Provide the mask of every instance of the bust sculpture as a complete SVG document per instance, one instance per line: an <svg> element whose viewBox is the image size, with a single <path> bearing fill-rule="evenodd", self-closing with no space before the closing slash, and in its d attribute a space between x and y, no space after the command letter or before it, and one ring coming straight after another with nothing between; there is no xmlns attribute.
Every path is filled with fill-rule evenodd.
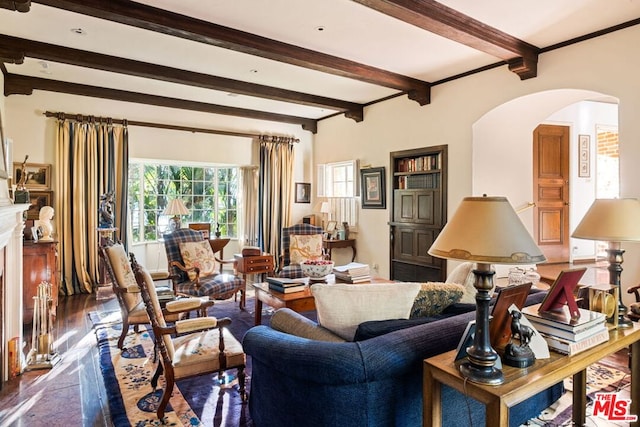
<svg viewBox="0 0 640 427"><path fill-rule="evenodd" d="M39 228L42 234L39 240L42 241L53 241L52 234L53 230L53 226L51 221L54 215L54 209L49 206L45 206L40 209L39 216Z"/></svg>

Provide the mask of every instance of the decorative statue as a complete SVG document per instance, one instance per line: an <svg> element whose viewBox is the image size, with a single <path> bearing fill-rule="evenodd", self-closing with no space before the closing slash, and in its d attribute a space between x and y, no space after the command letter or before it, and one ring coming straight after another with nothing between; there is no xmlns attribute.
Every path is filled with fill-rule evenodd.
<svg viewBox="0 0 640 427"><path fill-rule="evenodd" d="M40 209L39 216L39 228L42 234L39 240L42 241L53 241L52 235L53 227L51 221L54 215L54 209L49 206L45 206Z"/></svg>
<svg viewBox="0 0 640 427"><path fill-rule="evenodd" d="M100 196L99 221L99 228L114 228L114 217L113 200L114 192L109 192Z"/></svg>
<svg viewBox="0 0 640 427"><path fill-rule="evenodd" d="M19 190L26 190L27 173L26 168L26 163L28 159L29 155L26 155L21 167L20 171L21 171L19 180L16 184L16 189Z"/></svg>
<svg viewBox="0 0 640 427"><path fill-rule="evenodd" d="M512 339L510 343L506 345L503 360L506 365L522 368L528 367L534 364L535 360L535 356L529 345L531 338L535 333L535 330L528 326L521 323L520 320L522 316L522 313L514 309L511 313L512 320L511 327ZM519 338L520 344L518 345L512 341L517 337Z"/></svg>

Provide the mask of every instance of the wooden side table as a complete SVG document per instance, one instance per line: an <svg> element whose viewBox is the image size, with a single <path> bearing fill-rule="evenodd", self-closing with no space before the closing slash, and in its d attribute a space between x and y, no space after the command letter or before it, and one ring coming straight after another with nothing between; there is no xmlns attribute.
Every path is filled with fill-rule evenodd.
<svg viewBox="0 0 640 427"><path fill-rule="evenodd" d="M345 239L343 240L323 240L323 247L328 253L330 260L331 258L332 249L337 248L352 248L352 262L354 262L356 257L356 250L355 239Z"/></svg>
<svg viewBox="0 0 640 427"><path fill-rule="evenodd" d="M240 254L235 254L234 258L236 262L236 269L239 275L241 273L245 283L245 288L241 295L240 308L245 309L246 291L246 280L247 274L257 274L264 275L274 272L275 264L273 255L265 254L254 256L250 256L244 257Z"/></svg>
<svg viewBox="0 0 640 427"><path fill-rule="evenodd" d="M552 386L566 377L573 376L573 425L583 425L586 421L586 370L588 366L626 347L631 346L631 396L640 396L640 382L637 375L640 375L640 325L634 324L633 328L612 330L609 341L572 356L565 356L551 351L551 358L537 360L533 366L525 369L503 366L505 382L497 386L478 384L464 380L454 360L455 350L424 360L423 389L423 427L438 426L442 425L441 396L441 385L446 384L486 405L486 426L509 426L509 408ZM640 403L637 398L632 398L630 414L639 415ZM638 427L640 422L630 422L630 426Z"/></svg>

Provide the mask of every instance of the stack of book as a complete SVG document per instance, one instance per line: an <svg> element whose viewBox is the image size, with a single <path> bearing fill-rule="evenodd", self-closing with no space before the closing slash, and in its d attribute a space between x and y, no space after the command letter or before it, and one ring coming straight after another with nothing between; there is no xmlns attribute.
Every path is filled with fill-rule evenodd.
<svg viewBox="0 0 640 427"><path fill-rule="evenodd" d="M300 278L296 279L273 277L267 277L266 279L270 289L282 293L288 293L304 291L307 287L308 278Z"/></svg>
<svg viewBox="0 0 640 427"><path fill-rule="evenodd" d="M340 266L334 266L333 272L337 281L348 283L366 283L371 281L369 265L360 263L353 262L346 265Z"/></svg>
<svg viewBox="0 0 640 427"><path fill-rule="evenodd" d="M559 310L539 312L539 304L522 308L522 312L545 340L551 350L571 356L609 340L609 330L606 324L605 314L580 308L580 317L572 320L567 306Z"/></svg>

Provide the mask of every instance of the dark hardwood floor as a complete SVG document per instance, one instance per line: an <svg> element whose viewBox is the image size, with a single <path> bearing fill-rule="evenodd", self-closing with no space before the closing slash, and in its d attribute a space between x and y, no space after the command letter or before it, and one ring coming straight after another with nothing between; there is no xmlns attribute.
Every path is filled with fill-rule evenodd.
<svg viewBox="0 0 640 427"><path fill-rule="evenodd" d="M118 310L116 299L96 301L96 294L60 297L55 332L55 347L62 359L51 369L26 371L21 375L3 384L0 394L0 426L111 426L111 420L103 381L99 366L96 339L88 317L89 312L95 310ZM30 329L25 331L26 353L30 347L30 337L31 333Z"/></svg>

